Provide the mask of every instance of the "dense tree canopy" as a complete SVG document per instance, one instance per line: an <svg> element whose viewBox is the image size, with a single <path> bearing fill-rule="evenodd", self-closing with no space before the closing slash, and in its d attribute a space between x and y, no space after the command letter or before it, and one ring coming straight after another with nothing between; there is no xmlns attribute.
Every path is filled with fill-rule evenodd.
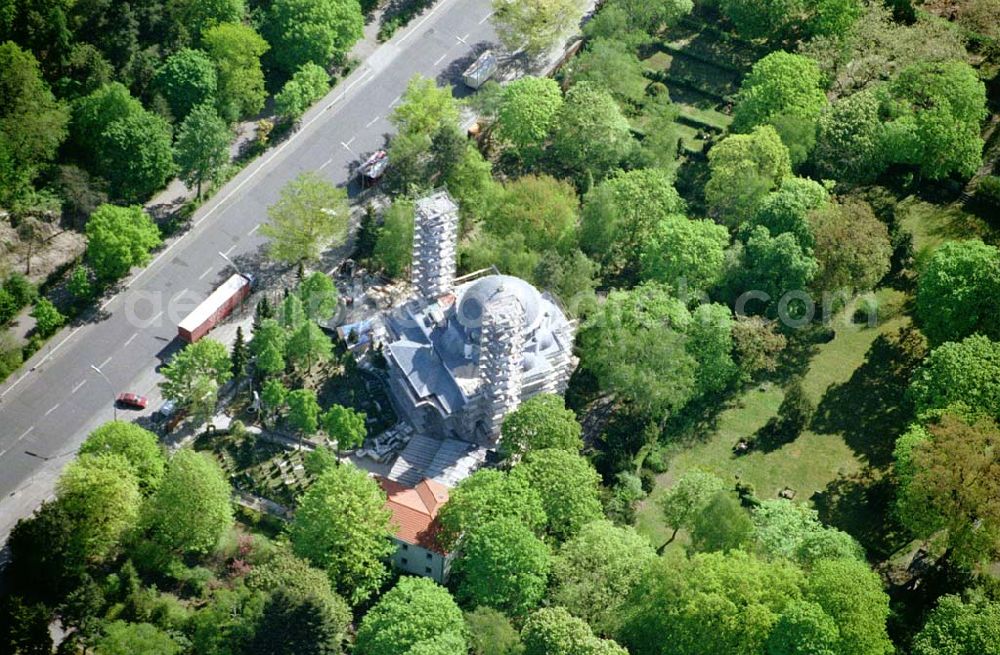
<svg viewBox="0 0 1000 655"><path fill-rule="evenodd" d="M264 26L264 36L271 45L269 55L276 68L289 77L305 63L312 63L322 67L327 66L332 58L345 54L362 35L364 21L358 0L276 0L271 4Z"/></svg>
<svg viewBox="0 0 1000 655"><path fill-rule="evenodd" d="M159 230L140 206L122 207L102 205L91 216L86 226L87 244L86 255L88 262L99 279L109 282L124 276L134 266L146 264L150 258L149 251L161 243Z"/></svg>
<svg viewBox="0 0 1000 655"><path fill-rule="evenodd" d="M58 103L42 78L37 61L31 53L8 41L0 44L0 160L8 158L9 164L0 163L0 205L10 207L26 192L35 176L39 165L51 160L67 132L68 113L65 107Z"/></svg>
<svg viewBox="0 0 1000 655"><path fill-rule="evenodd" d="M193 107L178 129L174 158L180 175L187 185L196 187L197 196L201 197L203 183L208 182L213 183L220 179L224 167L229 161L229 148L232 135L230 129L209 103Z"/></svg>
<svg viewBox="0 0 1000 655"><path fill-rule="evenodd" d="M552 572L553 586L550 594L554 603L564 607L602 633L610 633L617 621L619 611L632 589L645 576L656 554L647 540L629 527L619 527L603 520L585 525L578 534L563 544L553 562Z"/></svg>
<svg viewBox="0 0 1000 655"><path fill-rule="evenodd" d="M987 114L985 86L972 67L963 62L917 62L904 69L888 87L887 110L892 119L887 126L887 152L892 161L916 165L929 179L938 179L953 173L968 177L980 166L983 144L980 134L980 123Z"/></svg>
<svg viewBox="0 0 1000 655"><path fill-rule="evenodd" d="M502 424L500 450L508 457L546 448L556 448L576 453L582 448L581 427L573 411L566 408L562 397L554 394L539 394L522 403L516 410L505 417Z"/></svg>
<svg viewBox="0 0 1000 655"><path fill-rule="evenodd" d="M207 455L187 448L174 453L168 463L161 484L144 509L143 522L155 540L165 547L181 553L205 553L214 548L225 531L231 527L233 520L229 483L220 466Z"/></svg>
<svg viewBox="0 0 1000 655"><path fill-rule="evenodd" d="M346 190L338 188L312 171L301 174L285 186L277 203L268 208L269 222L261 226L261 233L270 239L270 253L273 258L288 263L318 260L322 250L345 239L349 216Z"/></svg>
<svg viewBox="0 0 1000 655"><path fill-rule="evenodd" d="M642 274L644 278L679 286L682 281L692 290L706 290L716 285L723 278L725 263L725 251L729 244L729 235L726 228L708 220L692 220L680 215L670 215L659 221L641 247Z"/></svg>
<svg viewBox="0 0 1000 655"><path fill-rule="evenodd" d="M522 158L529 159L537 155L551 129L555 117L563 103L562 93L555 80L545 77L524 76L513 81L503 87L501 102L496 121L496 133L499 138L510 143Z"/></svg>
<svg viewBox="0 0 1000 655"><path fill-rule="evenodd" d="M267 600L253 640L247 649L248 655L339 655L351 620L350 610L343 599L328 591L324 593L293 591L285 587L278 587Z"/></svg>
<svg viewBox="0 0 1000 655"><path fill-rule="evenodd" d="M916 301L916 313L924 333L932 344L958 340L975 333L1000 339L1000 327L996 320L995 301L1000 295L1000 249L977 240L946 242L936 250L919 277Z"/></svg>
<svg viewBox="0 0 1000 655"><path fill-rule="evenodd" d="M737 131L747 131L759 125L766 124L779 117L792 117L813 123L828 102L821 86L821 75L817 63L804 56L778 50L764 57L756 62L748 75L744 78L737 99L734 114L733 129Z"/></svg>
<svg viewBox="0 0 1000 655"><path fill-rule="evenodd" d="M368 477L366 473L349 464L344 464L326 470L310 487L302 497L290 529L290 537L295 553L307 559L315 565L326 570L337 591L354 604L365 599L377 589L385 579L387 572L383 559L393 552L395 547L390 541L389 511L384 508L385 495L374 480Z"/></svg>
<svg viewBox="0 0 1000 655"><path fill-rule="evenodd" d="M515 518L507 517L494 519L480 525L465 535L462 544L462 554L453 566L454 575L458 576L457 595L462 603L470 607L485 606L500 610L512 616L524 616L540 603L545 593L551 564L549 548L527 527Z"/></svg>
<svg viewBox="0 0 1000 655"><path fill-rule="evenodd" d="M146 653L150 655L176 655L182 652L182 647L169 634L149 623L129 623L119 620L107 625L102 636L98 640L94 651L96 655L130 655L137 652Z"/></svg>
<svg viewBox="0 0 1000 655"><path fill-rule="evenodd" d="M330 87L330 77L322 66L310 62L306 62L296 70L293 76L285 83L280 92L275 95L275 109L280 116L290 120L298 119L312 104L322 98L328 91Z"/></svg>
<svg viewBox="0 0 1000 655"><path fill-rule="evenodd" d="M534 612L527 620L522 631L525 655L626 655L627 651L611 641L597 638L592 632L590 627L582 620L572 615L563 607L547 607Z"/></svg>
<svg viewBox="0 0 1000 655"><path fill-rule="evenodd" d="M1000 445L1000 430L993 420L984 418L975 420L946 412L921 431L910 433L916 439L903 448L897 447L897 470L901 475L901 492L898 500L901 517L906 525L918 535L927 538L941 531L945 531L949 549L955 562L970 566L995 559L1000 550L1000 463L995 455Z"/></svg>
<svg viewBox="0 0 1000 655"><path fill-rule="evenodd" d="M582 3L578 0L543 0L539 2L525 2L518 0L494 0L492 19L501 42L511 52L523 50L533 56L541 55L551 48L576 25L582 15Z"/></svg>
<svg viewBox="0 0 1000 655"><path fill-rule="evenodd" d="M122 421L112 421L104 424L92 432L80 447L79 455L98 455L102 453L118 454L124 457L131 467L141 490L147 494L158 487L163 475L166 459L159 443L157 435L135 424Z"/></svg>
<svg viewBox="0 0 1000 655"><path fill-rule="evenodd" d="M755 213L767 192L780 186L783 179L792 174L788 150L771 126L756 127L750 134L737 134L726 137L709 151L710 178L705 187L705 196L711 215L734 227Z"/></svg>
<svg viewBox="0 0 1000 655"><path fill-rule="evenodd" d="M792 234L804 250L812 249L815 245L814 229L809 220L809 213L824 206L829 198L828 193L821 184L806 178L790 177L784 179L778 189L765 195L753 216L741 226L741 233L750 234L757 225L764 226L773 237L787 232Z"/></svg>
<svg viewBox="0 0 1000 655"><path fill-rule="evenodd" d="M813 36L842 36L862 14L863 6L859 0L722 0L719 5L724 14L732 21L740 35L751 39L762 38L776 41L795 36L802 38Z"/></svg>
<svg viewBox="0 0 1000 655"><path fill-rule="evenodd" d="M579 82L566 93L565 101L556 114L553 124L551 152L555 165L564 170L581 185L590 177L599 181L619 165L636 147L631 134L629 123L608 91L589 82Z"/></svg>
<svg viewBox="0 0 1000 655"><path fill-rule="evenodd" d="M190 407L199 418L206 420L215 410L218 388L231 378L231 364L228 350L225 345L212 339L205 338L188 345L174 356L168 365L162 369L164 380L160 385L165 398L174 400L181 406Z"/></svg>
<svg viewBox="0 0 1000 655"><path fill-rule="evenodd" d="M655 168L617 171L610 178L599 184L585 196L580 235L581 248L588 254L602 262L608 273L634 277L637 267L636 254L649 244L663 221L683 214L686 206L674 187L673 178L667 170Z"/></svg>
<svg viewBox="0 0 1000 655"><path fill-rule="evenodd" d="M436 651L426 651L446 655L464 655L467 649L465 625L461 611L446 589L425 578L404 577L377 602L366 614L358 630L355 651L360 655L397 655L424 651L411 650L427 642L433 642L448 634L457 639L459 648Z"/></svg>
<svg viewBox="0 0 1000 655"><path fill-rule="evenodd" d="M550 448L527 453L523 462L514 468L511 477L522 479L539 494L547 519L548 533L560 542L576 534L586 524L601 517L601 507L598 496L599 476L589 461L577 454Z"/></svg>
<svg viewBox="0 0 1000 655"><path fill-rule="evenodd" d="M462 481L450 493L449 501L440 509L439 518L442 528L439 539L442 546L451 549L462 533L473 531L484 523L496 518L513 518L540 535L547 521L540 494L522 478L493 469L483 468Z"/></svg>
<svg viewBox="0 0 1000 655"><path fill-rule="evenodd" d="M913 648L914 655L997 655L1000 651L1000 604L980 597L974 597L967 600L954 595L948 595L942 597L915 638Z"/></svg>
<svg viewBox="0 0 1000 655"><path fill-rule="evenodd" d="M214 64L202 50L182 49L166 59L163 65L157 72L153 83L166 100L174 119L179 123L183 121L190 111L198 105L214 103L218 88L217 74Z"/></svg>
<svg viewBox="0 0 1000 655"><path fill-rule="evenodd" d="M212 27L202 34L202 46L215 65L218 85L217 102L221 114L229 120L258 112L263 106L266 96L260 58L270 49L268 43L251 27L237 23L222 23Z"/></svg>
<svg viewBox="0 0 1000 655"><path fill-rule="evenodd" d="M956 403L963 403L973 410L991 416L1000 416L1000 344L980 335L973 335L959 342L949 342L935 348L915 373L911 383L910 394L918 414L943 409Z"/></svg>
<svg viewBox="0 0 1000 655"><path fill-rule="evenodd" d="M90 560L101 561L112 553L125 533L137 524L141 499L138 482L129 462L121 455L112 452L83 456L69 464L57 482L56 489L59 504L70 523L78 551Z"/></svg>
<svg viewBox="0 0 1000 655"><path fill-rule="evenodd" d="M715 475L695 468L687 471L669 488L659 501L666 525L673 530L672 541L680 529L691 529L696 518L716 494L724 488L724 482Z"/></svg>
<svg viewBox="0 0 1000 655"><path fill-rule="evenodd" d="M814 253L819 266L812 283L822 291L834 292L844 288L851 292L873 290L889 271L892 246L887 226L877 218L869 204L859 199L846 199L839 202L829 204L815 212L810 218L811 226L815 239Z"/></svg>
<svg viewBox="0 0 1000 655"><path fill-rule="evenodd" d="M816 144L812 154L812 160L820 174L825 178L837 179L843 182L871 182L886 168L885 137L885 127L880 115L880 101L876 94L870 91L864 91L845 97L826 107L818 118Z"/></svg>

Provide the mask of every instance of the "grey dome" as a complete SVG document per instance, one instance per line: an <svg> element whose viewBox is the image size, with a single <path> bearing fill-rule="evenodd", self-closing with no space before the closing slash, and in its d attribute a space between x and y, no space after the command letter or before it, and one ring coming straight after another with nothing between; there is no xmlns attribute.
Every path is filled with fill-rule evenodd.
<svg viewBox="0 0 1000 655"><path fill-rule="evenodd" d="M532 333L540 324L542 316L542 296L536 288L524 280L513 276L503 275L490 275L477 280L462 290L457 305L457 314L460 322L470 327L478 326L481 320L484 306L498 293L513 293L517 298L525 311L525 333Z"/></svg>

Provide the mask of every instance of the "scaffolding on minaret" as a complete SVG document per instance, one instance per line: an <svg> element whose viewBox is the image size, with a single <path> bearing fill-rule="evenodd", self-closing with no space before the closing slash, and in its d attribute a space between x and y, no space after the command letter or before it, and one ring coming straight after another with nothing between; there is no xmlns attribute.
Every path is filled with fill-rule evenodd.
<svg viewBox="0 0 1000 655"><path fill-rule="evenodd" d="M456 255L459 219L457 206L446 190L441 190L416 201L415 208L412 265L412 281L424 298L434 298L442 295L450 290L456 274Z"/></svg>
<svg viewBox="0 0 1000 655"><path fill-rule="evenodd" d="M498 438L503 418L518 407L521 401L523 363L525 346L524 335L525 311L517 296L501 290L485 303L480 340L479 377L484 383L480 424L490 438Z"/></svg>

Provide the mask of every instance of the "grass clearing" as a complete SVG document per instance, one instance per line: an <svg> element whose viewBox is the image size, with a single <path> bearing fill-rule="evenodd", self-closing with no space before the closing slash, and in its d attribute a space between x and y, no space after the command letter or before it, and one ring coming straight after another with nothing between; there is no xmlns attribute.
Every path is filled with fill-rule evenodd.
<svg viewBox="0 0 1000 655"><path fill-rule="evenodd" d="M776 415L785 393L780 386L769 381L747 390L720 413L715 429L701 441L676 445L667 471L658 477L656 488L637 512L637 529L658 546L666 541L670 532L660 519L656 501L675 479L691 468L707 469L733 485L738 481L752 485L761 499L774 498L785 486L795 490L795 501L822 505L820 513L842 515L837 523L846 525L858 518L830 498L831 490L845 480L858 479L870 465L883 466L895 437L880 431L881 419L892 421L899 419L893 408L880 405L899 405L898 388L886 382L886 388L874 389L872 385L884 385L883 367L892 357L875 357L877 338L894 334L909 323L907 316L892 315L875 327L847 324L839 316L833 324L837 334L830 342L814 347L803 380L803 387L818 406L817 418L796 440L769 452L758 448L737 458L732 449L739 439L753 435ZM901 293L885 289L878 295L886 306L898 308L904 299ZM870 430L853 429L866 421L866 413L876 419ZM857 532L875 530L871 525L856 526ZM682 547L682 538L670 547ZM870 363L876 370L866 371Z"/></svg>
<svg viewBox="0 0 1000 655"><path fill-rule="evenodd" d="M936 205L913 196L909 196L897 204L896 211L901 223L913 236L915 254L919 271L935 248L945 241L978 238L988 242L996 241L996 236L990 228L983 220L955 205Z"/></svg>

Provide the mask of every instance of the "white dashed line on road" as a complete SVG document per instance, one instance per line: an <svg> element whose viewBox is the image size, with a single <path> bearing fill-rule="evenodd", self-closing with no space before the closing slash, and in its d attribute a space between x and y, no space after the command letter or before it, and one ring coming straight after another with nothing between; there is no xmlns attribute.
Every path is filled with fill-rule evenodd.
<svg viewBox="0 0 1000 655"><path fill-rule="evenodd" d="M445 53L434 62L433 65L436 66L447 57L447 53Z"/></svg>
<svg viewBox="0 0 1000 655"><path fill-rule="evenodd" d="M484 18L479 21L479 24L482 24L492 17L492 16L494 12L490 11Z"/></svg>
<svg viewBox="0 0 1000 655"><path fill-rule="evenodd" d="M162 310L159 312L151 318L149 320L149 325L153 325L157 319L161 317L163 315L163 311Z"/></svg>
<svg viewBox="0 0 1000 655"><path fill-rule="evenodd" d="M350 147L349 143L341 142L341 145L347 150L353 154L353 150Z"/></svg>
<svg viewBox="0 0 1000 655"><path fill-rule="evenodd" d="M333 158L330 158L320 166L319 170L323 170L324 169L330 164L333 162Z"/></svg>
<svg viewBox="0 0 1000 655"><path fill-rule="evenodd" d="M87 383L87 379L84 379L75 386L73 388L71 391L72 394L74 394L83 386Z"/></svg>
<svg viewBox="0 0 1000 655"><path fill-rule="evenodd" d="M98 365L97 368L102 369L113 359L113 356L109 356L109 357Z"/></svg>
<svg viewBox="0 0 1000 655"><path fill-rule="evenodd" d="M210 274L214 269L214 267L209 267L206 271L201 274L198 279L200 280L204 278Z"/></svg>
<svg viewBox="0 0 1000 655"><path fill-rule="evenodd" d="M15 442L16 443L22 440L23 439L30 433L34 430L34 426L31 426L25 431L21 434Z"/></svg>
<svg viewBox="0 0 1000 655"><path fill-rule="evenodd" d="M460 42L465 45L469 45L468 44L466 40L468 38L469 34L467 33L464 37L460 37L456 35L456 39Z"/></svg>
<svg viewBox="0 0 1000 655"><path fill-rule="evenodd" d="M52 407L44 413L44 417L49 415L57 409L61 405L58 403Z"/></svg>
<svg viewBox="0 0 1000 655"><path fill-rule="evenodd" d="M391 108L397 104L400 100L402 95L398 95L390 102L388 106Z"/></svg>
<svg viewBox="0 0 1000 655"><path fill-rule="evenodd" d="M234 244L222 254L225 254L223 255L227 256L236 248L236 244Z"/></svg>
<svg viewBox="0 0 1000 655"><path fill-rule="evenodd" d="M370 127L375 123L382 117L378 116L374 118L365 125L366 128Z"/></svg>
<svg viewBox="0 0 1000 655"><path fill-rule="evenodd" d="M135 333L132 335L124 342L123 347L127 347L138 335L138 333Z"/></svg>
<svg viewBox="0 0 1000 655"><path fill-rule="evenodd" d="M261 224L257 224L248 232L248 236L253 234L257 232L257 231L261 226Z"/></svg>

